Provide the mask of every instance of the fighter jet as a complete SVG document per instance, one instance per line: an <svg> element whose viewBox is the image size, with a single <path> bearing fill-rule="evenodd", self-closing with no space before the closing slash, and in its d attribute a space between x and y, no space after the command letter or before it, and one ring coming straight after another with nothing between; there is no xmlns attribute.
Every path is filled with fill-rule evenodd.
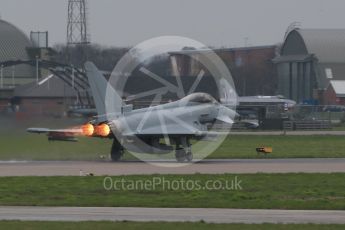
<svg viewBox="0 0 345 230"><path fill-rule="evenodd" d="M87 61L85 68L98 115L90 122L81 126L80 128L55 130L42 128L29 128L27 131L31 133L47 133L49 140L60 140L75 141L74 136L83 136L114 139L110 154L113 161L117 161L121 159L125 149L138 153L145 153L162 154L174 151L177 162L193 161L193 157L191 145L191 140L195 139L199 140L216 134L208 129L209 126L218 122L232 125L237 114L234 110L223 105L210 95L205 93L193 93L177 101L172 102L140 109L133 109L133 105L126 105L120 96L93 63ZM163 144L161 140L165 140Z"/></svg>

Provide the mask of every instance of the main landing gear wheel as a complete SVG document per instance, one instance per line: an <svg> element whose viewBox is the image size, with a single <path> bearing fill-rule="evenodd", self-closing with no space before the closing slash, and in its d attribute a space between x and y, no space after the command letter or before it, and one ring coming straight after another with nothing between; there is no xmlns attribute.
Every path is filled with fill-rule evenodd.
<svg viewBox="0 0 345 230"><path fill-rule="evenodd" d="M175 155L177 162L179 162L181 163L185 161L191 162L193 159L193 155L191 151L191 145L189 139L186 137L182 137L176 141L176 151Z"/></svg>
<svg viewBox="0 0 345 230"><path fill-rule="evenodd" d="M185 161L186 157L186 151L182 148L178 148L180 149L176 149L175 157L176 157L177 162L180 162L181 163Z"/></svg>
<svg viewBox="0 0 345 230"><path fill-rule="evenodd" d="M124 151L124 150L121 144L115 139L114 139L111 150L111 160L114 161L118 161L122 158Z"/></svg>
<svg viewBox="0 0 345 230"><path fill-rule="evenodd" d="M186 156L186 160L189 162L192 162L193 158L193 156L192 152L187 152Z"/></svg>
<svg viewBox="0 0 345 230"><path fill-rule="evenodd" d="M178 150L177 148L175 155L177 162L182 163L185 161L191 162L193 160L193 156L192 152L188 152L184 149L183 148L179 148Z"/></svg>

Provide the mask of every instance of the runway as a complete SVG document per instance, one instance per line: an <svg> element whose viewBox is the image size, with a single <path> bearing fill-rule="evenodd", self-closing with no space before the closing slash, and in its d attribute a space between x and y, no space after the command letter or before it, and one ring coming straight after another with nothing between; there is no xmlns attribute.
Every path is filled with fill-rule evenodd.
<svg viewBox="0 0 345 230"><path fill-rule="evenodd" d="M304 223L323 224L345 224L345 211L331 211L297 210L270 210L226 209L214 209L170 208L129 208L97 207L0 207L0 220L42 221L140 221L144 222L153 221L182 222L196 222L202 220L209 223L242 223L249 224L272 223L291 223L300 224Z"/></svg>
<svg viewBox="0 0 345 230"><path fill-rule="evenodd" d="M245 160L241 159L225 160L206 160L192 164L179 164L172 162L160 162L164 167L155 165L148 163L135 161L119 162L115 163L111 162L102 162L82 161L78 162L72 161L26 161L20 162L14 161L10 162L6 161L0 162L0 177L9 176L78 176L81 174L92 173L97 176L112 175L139 175L162 174L193 174L197 173L212 174L216 174L231 173L235 174L246 173L311 173L322 173L345 172L345 158L333 159L324 159L316 158L314 159L249 159Z"/></svg>
<svg viewBox="0 0 345 230"><path fill-rule="evenodd" d="M322 130L315 130L307 131L303 130L299 130L297 131L249 131L232 131L231 130L230 135L246 135L252 136L250 135L267 136L279 136L283 135L292 136L323 136L327 135L332 136L345 136L345 131Z"/></svg>

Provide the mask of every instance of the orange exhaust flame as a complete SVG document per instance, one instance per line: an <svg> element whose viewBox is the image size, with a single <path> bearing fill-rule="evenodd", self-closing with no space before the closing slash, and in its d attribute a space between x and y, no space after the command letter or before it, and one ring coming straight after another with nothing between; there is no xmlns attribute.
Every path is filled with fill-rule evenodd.
<svg viewBox="0 0 345 230"><path fill-rule="evenodd" d="M109 136L110 132L111 132L110 129L109 125L105 124L101 124L101 125L95 127L95 134L102 137L106 137Z"/></svg>
<svg viewBox="0 0 345 230"><path fill-rule="evenodd" d="M88 136L92 136L94 133L95 129L93 125L91 124L86 124L82 126L82 131L83 135Z"/></svg>

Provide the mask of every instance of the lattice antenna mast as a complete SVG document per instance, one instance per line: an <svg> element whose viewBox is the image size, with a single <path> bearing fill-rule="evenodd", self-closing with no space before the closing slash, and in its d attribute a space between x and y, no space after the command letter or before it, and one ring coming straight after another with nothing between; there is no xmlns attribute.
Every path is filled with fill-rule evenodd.
<svg viewBox="0 0 345 230"><path fill-rule="evenodd" d="M90 43L89 38L88 32L87 15L87 4L86 0L69 0L68 3L68 15L67 36L67 44L70 45L81 45Z"/></svg>

